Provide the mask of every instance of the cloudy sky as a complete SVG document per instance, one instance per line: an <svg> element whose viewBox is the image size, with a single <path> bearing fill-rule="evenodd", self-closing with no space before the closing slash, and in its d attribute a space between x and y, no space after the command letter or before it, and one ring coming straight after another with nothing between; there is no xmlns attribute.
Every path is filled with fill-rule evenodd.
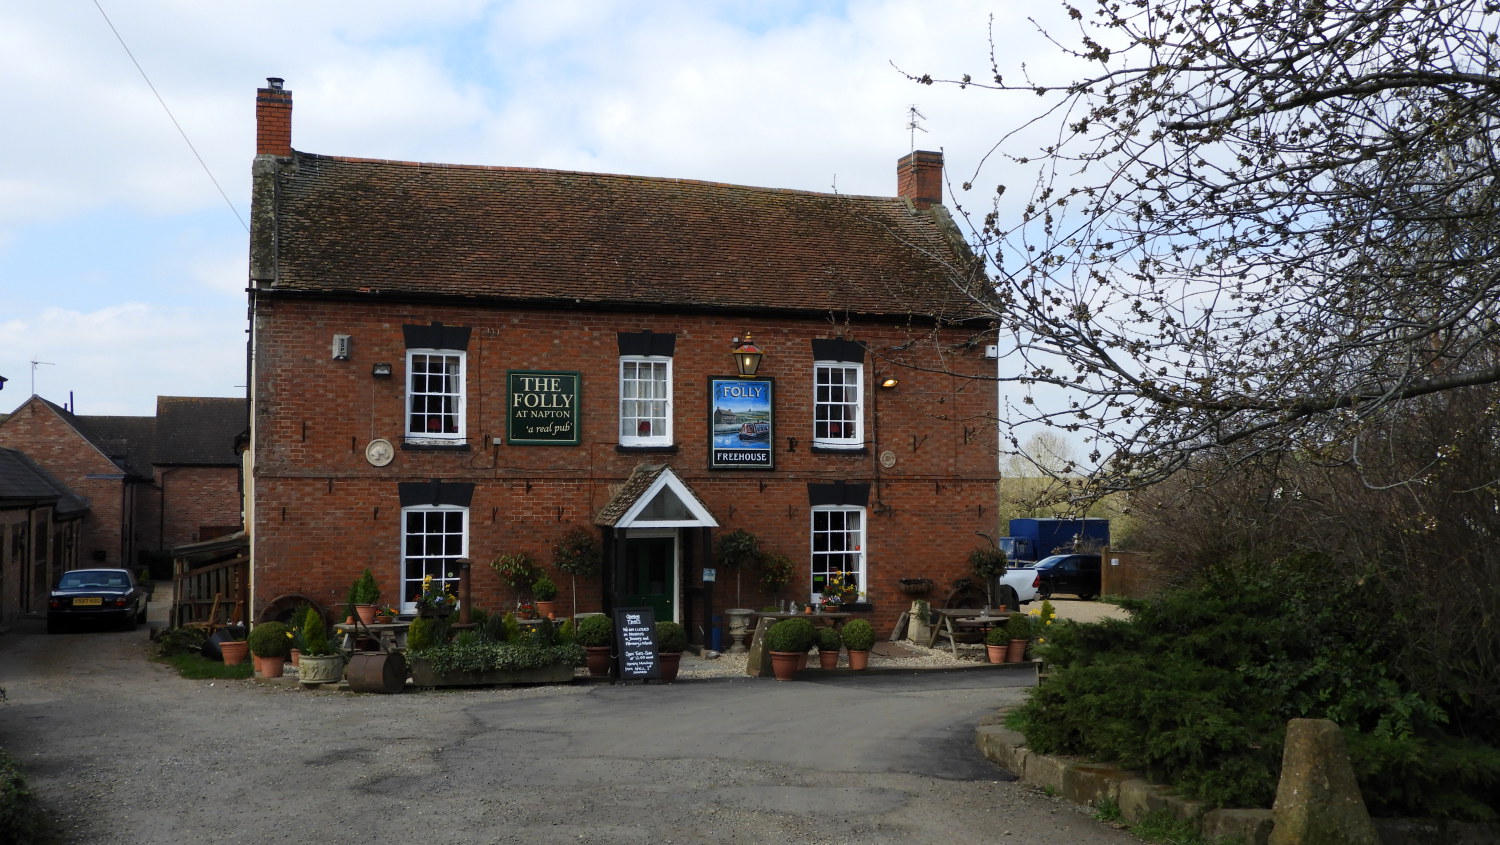
<svg viewBox="0 0 1500 845"><path fill-rule="evenodd" d="M913 148L907 108L915 104L924 115L915 148L944 151L950 182L969 181L1000 133L1022 122L1036 103L980 91L912 84L894 67L941 77L988 76L990 18L1005 65L1045 64L1053 53L1025 19L1051 2L932 0L681 2L482 2L478 0L257 0L0 0L0 309L0 412L12 411L33 392L85 414L152 414L157 395L236 396L245 392L245 298L249 177L254 150L254 94L269 76L283 77L294 96L293 147L330 155L635 174L856 194L894 195L896 160ZM976 184L1002 183L1007 176L992 160Z"/></svg>

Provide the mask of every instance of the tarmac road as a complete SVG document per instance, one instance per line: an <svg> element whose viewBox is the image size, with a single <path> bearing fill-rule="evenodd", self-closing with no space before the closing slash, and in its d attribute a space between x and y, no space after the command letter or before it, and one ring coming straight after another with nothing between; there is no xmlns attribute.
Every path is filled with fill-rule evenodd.
<svg viewBox="0 0 1500 845"><path fill-rule="evenodd" d="M972 671L872 675L844 672L828 682L728 678L649 686L596 684L375 695L317 691L259 681L188 681L148 659L147 630L46 635L33 619L0 637L0 682L10 697L0 708L0 744L20 759L40 800L62 818L67 841L77 843L464 842L591 843L1076 843L1086 845L1139 841L1091 819L1086 811L1015 783L974 748L973 727L1000 706L1019 699L1025 673Z"/></svg>

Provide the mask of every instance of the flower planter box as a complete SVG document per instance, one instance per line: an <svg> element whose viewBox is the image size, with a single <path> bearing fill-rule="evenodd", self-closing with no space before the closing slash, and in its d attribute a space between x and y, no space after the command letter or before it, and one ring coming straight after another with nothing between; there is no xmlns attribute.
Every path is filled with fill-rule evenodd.
<svg viewBox="0 0 1500 845"><path fill-rule="evenodd" d="M574 669L571 665L559 664L530 670L440 673L434 670L428 661L414 658L409 666L413 685L421 687L570 683L574 676Z"/></svg>

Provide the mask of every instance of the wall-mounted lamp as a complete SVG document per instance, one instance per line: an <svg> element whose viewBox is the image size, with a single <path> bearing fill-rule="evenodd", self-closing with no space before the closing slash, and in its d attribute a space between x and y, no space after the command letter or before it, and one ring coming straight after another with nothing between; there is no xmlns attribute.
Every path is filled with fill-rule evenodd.
<svg viewBox="0 0 1500 845"><path fill-rule="evenodd" d="M895 387L900 383L898 378L891 376L886 376L879 381L879 386L884 389L890 389Z"/></svg>
<svg viewBox="0 0 1500 845"><path fill-rule="evenodd" d="M372 365L372 376L376 378L390 378L392 375L392 364L388 363L376 363Z"/></svg>
<svg viewBox="0 0 1500 845"><path fill-rule="evenodd" d="M750 335L746 333L743 339L737 337L732 340L736 345L732 352L740 377L753 377L757 372L763 355L762 351L753 345Z"/></svg>

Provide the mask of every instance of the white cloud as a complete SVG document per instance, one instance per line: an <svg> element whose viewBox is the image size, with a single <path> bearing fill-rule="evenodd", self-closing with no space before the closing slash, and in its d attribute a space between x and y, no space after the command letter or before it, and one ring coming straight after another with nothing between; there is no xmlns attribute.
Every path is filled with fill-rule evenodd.
<svg viewBox="0 0 1500 845"><path fill-rule="evenodd" d="M48 363L36 368L35 392L59 404L66 404L71 391L79 414L152 415L157 395L243 396L246 327L243 314L183 308L166 308L139 303L124 303L89 312L53 308L0 323L0 374L10 379L3 404L10 410L30 395L32 359Z"/></svg>

